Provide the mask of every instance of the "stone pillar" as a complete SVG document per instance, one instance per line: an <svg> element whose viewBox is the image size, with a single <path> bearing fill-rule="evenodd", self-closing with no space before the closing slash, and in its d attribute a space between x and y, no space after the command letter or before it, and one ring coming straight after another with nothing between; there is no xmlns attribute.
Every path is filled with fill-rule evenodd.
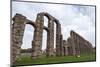
<svg viewBox="0 0 100 67"><path fill-rule="evenodd" d="M60 56L61 52L60 54L60 40L61 30L61 26L62 25L58 24L56 26L56 56Z"/></svg>
<svg viewBox="0 0 100 67"><path fill-rule="evenodd" d="M69 43L70 51L70 55L73 55L73 42L71 41L73 41L70 37L69 39Z"/></svg>
<svg viewBox="0 0 100 67"><path fill-rule="evenodd" d="M47 47L46 51L47 53L47 57L52 56L54 56L54 21L53 20L49 20L48 25L47 40Z"/></svg>
<svg viewBox="0 0 100 67"><path fill-rule="evenodd" d="M18 58L20 54L20 50L22 43L24 31L26 22L24 21L26 21L26 17L23 16L19 14L16 14L13 19L14 24L13 22L12 27L12 37L10 38L12 38L11 51L11 63L14 64L15 64L15 63Z"/></svg>
<svg viewBox="0 0 100 67"><path fill-rule="evenodd" d="M71 38L72 42L71 40L72 44L72 52L75 57L76 53L75 46L75 41L74 32L72 30L70 33Z"/></svg>
<svg viewBox="0 0 100 67"><path fill-rule="evenodd" d="M68 54L67 44L66 40L63 40L63 52L64 56L67 56Z"/></svg>
<svg viewBox="0 0 100 67"><path fill-rule="evenodd" d="M64 36L60 35L60 50L59 48L60 52L60 55L63 56L64 55L63 51L64 53L63 49L64 51L63 41L63 37Z"/></svg>
<svg viewBox="0 0 100 67"><path fill-rule="evenodd" d="M40 56L41 55L42 43L43 29L44 19L42 14L38 14L37 16L36 23L36 27L34 31L34 37L32 43L32 58L34 59Z"/></svg>

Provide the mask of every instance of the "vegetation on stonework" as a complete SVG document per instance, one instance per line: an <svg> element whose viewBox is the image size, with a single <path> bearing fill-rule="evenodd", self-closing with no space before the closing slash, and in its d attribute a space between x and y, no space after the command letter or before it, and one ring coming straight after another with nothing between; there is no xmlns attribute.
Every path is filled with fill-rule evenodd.
<svg viewBox="0 0 100 67"><path fill-rule="evenodd" d="M96 61L96 57L95 54L91 54L87 55L86 54L82 54L82 55L79 56L81 57L71 56L63 56L55 57L57 56L53 57L47 57L44 55L43 55L40 57L36 59L32 59L29 55L22 55L20 56L20 60L17 61L16 65L31 65L44 64L48 64L61 63L67 63L80 62L85 62L92 61Z"/></svg>

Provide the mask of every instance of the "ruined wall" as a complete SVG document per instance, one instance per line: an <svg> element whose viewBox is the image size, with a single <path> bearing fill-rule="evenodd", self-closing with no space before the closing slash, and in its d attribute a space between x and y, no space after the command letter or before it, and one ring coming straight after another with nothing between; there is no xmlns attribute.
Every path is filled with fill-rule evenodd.
<svg viewBox="0 0 100 67"><path fill-rule="evenodd" d="M94 52L94 50L91 43L83 38L83 37L76 33L77 32L72 31L70 32L70 36L67 40L63 40L63 44L64 50L63 48L64 53L63 51L64 55L71 55L76 56L80 56L80 54L90 54Z"/></svg>
<svg viewBox="0 0 100 67"><path fill-rule="evenodd" d="M56 33L57 33L56 36L56 45L57 47L56 52L56 56L57 55L61 55L62 53L61 48L63 41L61 33L61 23L60 25L58 20L47 13L41 12L43 13L38 13L37 16L36 21L34 22L27 19L27 18L20 14L16 14L14 18L13 19L14 24L13 22L12 26L12 44L11 48L12 46L11 51L12 51L11 56L11 62L14 64L19 56L20 55L20 51L22 43L23 37L25 26L27 24L29 24L33 26L35 30L34 30L33 34L34 33L32 44L32 52L31 56L33 59L38 58L41 54L42 45L43 29L47 31L47 44L46 53L47 57L52 56L54 56L55 55L54 52L54 22L55 22L57 26L55 27L57 28ZM45 15L48 19L48 27L45 27L44 24L44 17Z"/></svg>
<svg viewBox="0 0 100 67"><path fill-rule="evenodd" d="M32 42L32 53L31 55L32 59L38 58L38 57L42 55L41 52L42 48L42 44L43 30L46 30L47 32L47 40L46 55L48 57L55 56L53 55L59 56L63 56L70 55L79 56L82 52L82 54L84 53L89 54L93 52L94 51L92 45L89 41L86 40L78 34L76 32L72 31L70 32L70 36L67 40L63 40L63 36L61 32L61 25L59 21L55 18L50 15L50 14L42 12L43 13L38 13L37 16L36 21L34 22L27 19L27 18L20 14L16 14L13 19L14 24L13 22L12 27L12 34L11 32L12 37L10 38L12 38L11 51L12 51L11 54L11 63L13 63L14 64L19 56L20 55L20 51L22 43L23 37L25 26L27 24L31 24L34 28L35 29L33 33L34 33L33 39ZM54 49L54 23L56 23L56 49ZM48 27L45 27L44 24L44 17L45 15L48 19Z"/></svg>
<svg viewBox="0 0 100 67"><path fill-rule="evenodd" d="M87 54L89 54L93 52L93 48L91 43L83 38L83 37L76 33L77 32L71 31L70 34L70 39L68 38L67 42L69 43L67 44L71 46L68 46L72 48L71 50L73 55ZM69 50L68 52L70 53Z"/></svg>

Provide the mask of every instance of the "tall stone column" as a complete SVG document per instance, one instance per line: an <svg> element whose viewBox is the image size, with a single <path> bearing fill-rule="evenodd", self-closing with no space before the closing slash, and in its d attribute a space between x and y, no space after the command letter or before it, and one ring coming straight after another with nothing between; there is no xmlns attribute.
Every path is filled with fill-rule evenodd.
<svg viewBox="0 0 100 67"><path fill-rule="evenodd" d="M74 45L73 47L73 42L72 38L69 37L69 46L70 50L69 55L73 55L73 48L76 46Z"/></svg>
<svg viewBox="0 0 100 67"><path fill-rule="evenodd" d="M75 46L75 41L74 32L72 30L70 33L71 38L72 42L71 40L72 44L72 52L75 57L76 53Z"/></svg>
<svg viewBox="0 0 100 67"><path fill-rule="evenodd" d="M60 35L60 50L59 48L60 52L60 55L63 56L64 54L64 48L63 41L63 37L64 36Z"/></svg>
<svg viewBox="0 0 100 67"><path fill-rule="evenodd" d="M63 50L64 56L67 56L68 55L68 51L67 47L68 47L66 40L63 40L63 47L64 45Z"/></svg>
<svg viewBox="0 0 100 67"><path fill-rule="evenodd" d="M47 33L47 47L46 51L47 53L47 57L52 56L54 56L54 22L51 18L51 20L49 20L48 25L48 29L49 29Z"/></svg>
<svg viewBox="0 0 100 67"><path fill-rule="evenodd" d="M37 17L36 21L35 24L36 22L36 27L34 31L34 37L32 43L32 58L34 59L40 56L41 55L42 43L43 29L44 19L42 14L38 14Z"/></svg>
<svg viewBox="0 0 100 67"><path fill-rule="evenodd" d="M14 24L13 22L12 27L12 35L11 39L12 37L11 41L12 39L11 50L11 63L14 64L15 64L16 61L20 54L20 50L22 43L24 31L26 22L24 21L26 21L26 17L23 16L19 14L16 14L13 19Z"/></svg>
<svg viewBox="0 0 100 67"><path fill-rule="evenodd" d="M62 25L58 24L56 26L56 56L60 56L61 55L60 50L60 40L61 30L61 26Z"/></svg>

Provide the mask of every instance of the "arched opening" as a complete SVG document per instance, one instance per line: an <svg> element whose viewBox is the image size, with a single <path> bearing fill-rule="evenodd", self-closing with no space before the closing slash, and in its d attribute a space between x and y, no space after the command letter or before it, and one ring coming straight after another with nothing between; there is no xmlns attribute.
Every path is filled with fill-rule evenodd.
<svg viewBox="0 0 100 67"><path fill-rule="evenodd" d="M46 55L46 51L47 43L47 31L45 30L43 30L43 34L42 41L42 54L45 55Z"/></svg>
<svg viewBox="0 0 100 67"><path fill-rule="evenodd" d="M45 15L44 18L44 26L48 27L48 19Z"/></svg>
<svg viewBox="0 0 100 67"><path fill-rule="evenodd" d="M46 51L47 43L47 29L46 29L48 26L48 18L44 16L44 25L45 29L44 27L43 31L42 44L42 54L45 55L46 55Z"/></svg>
<svg viewBox="0 0 100 67"><path fill-rule="evenodd" d="M21 56L27 56L31 57L32 44L33 37L34 33L34 27L30 24L26 24L23 37L23 43L21 47Z"/></svg>

